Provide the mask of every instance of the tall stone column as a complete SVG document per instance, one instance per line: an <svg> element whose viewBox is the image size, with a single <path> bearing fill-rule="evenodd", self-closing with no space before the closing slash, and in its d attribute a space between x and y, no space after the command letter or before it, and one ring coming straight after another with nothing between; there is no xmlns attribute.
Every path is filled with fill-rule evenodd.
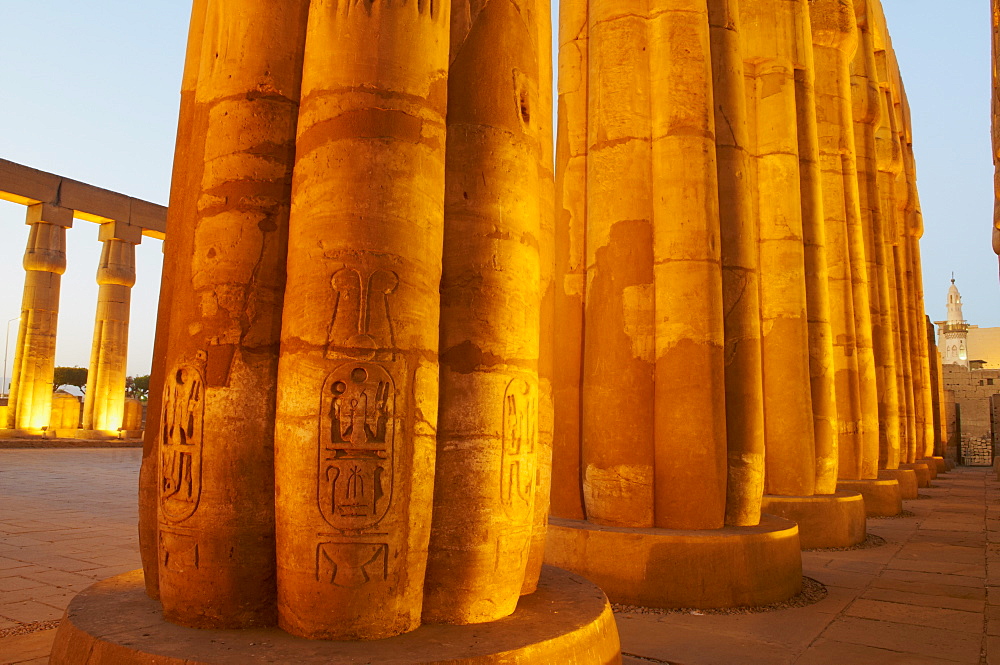
<svg viewBox="0 0 1000 665"><path fill-rule="evenodd" d="M712 55L719 201L725 352L725 395L728 458L726 524L734 526L753 526L759 524L764 482L764 444L765 440L761 343L758 246L758 231L754 216L753 189L746 176L750 169L751 160L740 24L738 0L722 0L708 3Z"/></svg>
<svg viewBox="0 0 1000 665"><path fill-rule="evenodd" d="M752 179L756 185L757 215L759 219L760 285L762 316L763 385L766 441L765 493L786 496L813 496L816 486L816 459L809 361L809 340L799 167L796 129L798 120L793 39L798 2L772 1L741 4L741 23L744 27L744 60L747 79L751 142L755 147Z"/></svg>
<svg viewBox="0 0 1000 665"><path fill-rule="evenodd" d="M533 117L546 119L539 126L538 175L540 208L539 259L540 296L539 403L539 431L532 539L521 594L525 595L536 592L542 570L551 502L554 425L554 386L556 341L562 342L562 330L557 333L555 321L556 270L556 212L554 172L554 127L549 120L553 115L553 65L551 45L553 41L551 12L549 0L534 0L534 14L536 25L536 45L538 68L538 96Z"/></svg>
<svg viewBox="0 0 1000 665"><path fill-rule="evenodd" d="M286 631L305 637L331 639L375 639L414 630L420 624L431 521L438 412L440 284L444 219L449 3L376 3L369 5L313 0L310 5L296 151L278 398L275 463L279 622ZM521 103L509 87L503 100L511 109ZM515 400L527 400L526 387L515 396ZM537 315L530 326L537 336Z"/></svg>
<svg viewBox="0 0 1000 665"><path fill-rule="evenodd" d="M170 219L164 280L171 282L172 299L163 354L164 383L158 446L158 516L159 590L166 618L191 627L240 627L272 624L277 620L274 524L274 416L282 300L284 291L288 216L307 1L276 4L267 0L215 0L207 4L188 142L190 164L178 160L175 175L189 191L177 201L183 207Z"/></svg>
<svg viewBox="0 0 1000 665"><path fill-rule="evenodd" d="M725 395L715 387L725 384L723 299L721 274L718 173L715 150L715 120L711 41L707 2L682 0L649 0L649 38L652 170L652 293L625 294L625 333L630 336L633 352L644 343L642 330L630 329L629 299L652 297L655 376L652 399L647 400L654 410L655 471L654 526L675 529L716 529L724 526L726 505L727 450ZM703 381L691 382L692 376L701 376Z"/></svg>
<svg viewBox="0 0 1000 665"><path fill-rule="evenodd" d="M799 561L797 537L789 538L788 521L760 514L764 475L764 431L756 220L751 173L738 0L631 0L627 3L573 0L563 4L560 134L558 145L557 323L561 336L557 368L554 500L545 553L546 561L598 581L614 601L655 606L730 606L794 592ZM581 428L560 429L573 414L579 414ZM623 568L619 553L627 546L631 563ZM576 393L569 381L577 372L583 389ZM583 339L583 354L570 335L579 332ZM574 492L573 480L582 491L584 508ZM580 293L584 308L582 329L579 322ZM805 336L802 345L803 363L808 366ZM762 579L782 580L765 589Z"/></svg>
<svg viewBox="0 0 1000 665"><path fill-rule="evenodd" d="M141 242L141 228L118 222L111 222L101 225L99 238L103 244L101 258L97 273L99 291L92 349L83 412L83 429L115 431L122 427L125 408L125 388L131 289L135 282L135 245Z"/></svg>
<svg viewBox="0 0 1000 665"><path fill-rule="evenodd" d="M169 261L180 262L183 257L173 253L167 256L165 239L161 245L163 256L160 287L143 445L142 460L139 476L139 546L147 595L154 600L159 600L158 532L157 518L158 504L158 457L166 358L164 353L169 335L170 311L172 303L172 281L167 277L176 271ZM193 0L181 87L180 104L167 218L167 226L176 228L191 211L200 188L199 183L203 167L206 109L195 102L205 28L207 0Z"/></svg>
<svg viewBox="0 0 1000 665"><path fill-rule="evenodd" d="M556 135L556 214L554 236L555 272L553 305L555 326L559 331L559 342L553 346L553 405L554 419L551 500L551 514L558 518L581 519L585 518L581 461L581 422L582 355L586 267L585 256L587 187L588 117L588 0L566 0L559 5L558 120Z"/></svg>
<svg viewBox="0 0 1000 665"><path fill-rule="evenodd" d="M447 144L440 336L440 392L434 491L434 510L426 575L423 620L432 623L466 624L493 621L512 614L521 594L532 538L539 450L540 235L541 193L538 168L540 120L547 120L539 107L538 44L534 11L524 16L510 0L493 0L476 13L462 0L452 3L451 60L448 76Z"/></svg>
<svg viewBox="0 0 1000 665"><path fill-rule="evenodd" d="M18 429L39 429L49 426L52 400L57 325L61 276L66 268L65 237L66 229L72 227L72 210L48 204L40 203L27 207L27 224L31 227L22 265L26 273L17 343L15 350L7 413L7 427Z"/></svg>
<svg viewBox="0 0 1000 665"><path fill-rule="evenodd" d="M799 163L799 179L802 214L809 339L809 360L815 446L816 494L831 495L837 491L838 465L838 436L834 356L832 330L830 319L830 295L819 144L814 61L811 30L810 3L800 3L797 8L795 43L796 61L800 63L795 72L795 90L797 114L797 136Z"/></svg>
<svg viewBox="0 0 1000 665"><path fill-rule="evenodd" d="M836 0L818 0L810 6L813 31L818 89L822 107L819 113L824 174L824 206L828 236L828 255L832 277L831 284L837 377L837 405L840 437L839 456L839 477L852 480L871 479L877 477L878 427L873 417L878 407L871 400L876 394L871 328L873 324L862 227L850 75L850 63L857 49L859 38L854 8Z"/></svg>
<svg viewBox="0 0 1000 665"><path fill-rule="evenodd" d="M861 217L859 226L850 237L855 240L851 243L852 270L855 276L867 275L867 293L855 283L855 329L860 350L867 330L871 330L877 398L879 442L879 468L897 469L899 461L901 418L901 385L897 376L900 366L896 359L898 344L894 331L898 323L895 316L895 291L890 282L892 255L887 239L878 186L878 169L875 134L882 118L882 105L875 60L874 41L867 0L855 0L854 4L859 32L859 46L851 66L853 109ZM864 380L859 352L859 382ZM861 307L867 294L870 308Z"/></svg>
<svg viewBox="0 0 1000 665"><path fill-rule="evenodd" d="M588 12L588 135L586 207L586 283L582 389L582 475L587 518L593 523L624 527L650 527L654 526L655 380L654 250L650 94L649 42L646 0L591 2Z"/></svg>

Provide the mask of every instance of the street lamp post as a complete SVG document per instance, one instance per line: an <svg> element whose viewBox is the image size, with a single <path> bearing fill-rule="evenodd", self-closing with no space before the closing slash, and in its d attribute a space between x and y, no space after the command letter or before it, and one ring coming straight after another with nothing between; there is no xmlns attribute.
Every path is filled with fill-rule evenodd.
<svg viewBox="0 0 1000 665"><path fill-rule="evenodd" d="M21 317L20 315L7 321L7 325L5 339L5 350L3 370L3 379L4 386L8 386L8 390L1 391L5 396L9 395L9 387L7 371L8 365L9 340L10 324L15 321L19 321Z"/></svg>

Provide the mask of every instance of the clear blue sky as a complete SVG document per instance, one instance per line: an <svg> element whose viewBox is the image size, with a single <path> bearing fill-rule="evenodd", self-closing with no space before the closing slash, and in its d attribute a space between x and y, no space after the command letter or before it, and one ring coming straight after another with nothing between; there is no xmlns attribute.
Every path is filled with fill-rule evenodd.
<svg viewBox="0 0 1000 665"><path fill-rule="evenodd" d="M0 0L4 18L0 26L0 128L0 157L158 203L167 202L181 75L190 2L185 0ZM965 302L966 319L982 326L1000 326L997 260L989 247L992 210L992 172L989 131L990 45L988 0L955 0L943 12L939 0L883 0L912 109L920 192L926 227L923 252L928 312L934 320L942 318L949 275L954 271ZM97 288L93 280L100 251L96 225L78 220L69 234L68 267L64 280L56 361L58 365L88 365ZM160 242L146 238L137 251L138 279L134 292L128 372L135 375L149 372L160 267ZM0 203L0 330L19 313L23 272L20 264L27 233L22 206Z"/></svg>

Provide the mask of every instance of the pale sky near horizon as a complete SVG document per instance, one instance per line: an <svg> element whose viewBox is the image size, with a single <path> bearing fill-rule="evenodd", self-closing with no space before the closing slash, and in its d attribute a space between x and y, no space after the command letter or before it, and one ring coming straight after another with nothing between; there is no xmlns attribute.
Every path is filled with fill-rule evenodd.
<svg viewBox="0 0 1000 665"><path fill-rule="evenodd" d="M190 4L183 0L0 0L4 20L0 27L0 70L5 78L0 95L0 157L163 205L167 203L180 85ZM984 327L1000 326L1000 295L997 260L990 247L993 175L990 144L990 0L952 0L943 12L939 0L883 0L912 112L919 188L926 229L922 244L927 311L933 320L944 318L948 280L953 270L965 304L966 320ZM94 276L100 252L96 225L78 220L68 234L68 269L64 276L56 364L88 366L97 290ZM138 280L134 289L128 372L135 375L149 372L159 282L160 242L146 238L137 251ZM21 258L27 236L23 207L0 201L0 331L19 313L23 280ZM11 325L8 364L12 363L17 321Z"/></svg>

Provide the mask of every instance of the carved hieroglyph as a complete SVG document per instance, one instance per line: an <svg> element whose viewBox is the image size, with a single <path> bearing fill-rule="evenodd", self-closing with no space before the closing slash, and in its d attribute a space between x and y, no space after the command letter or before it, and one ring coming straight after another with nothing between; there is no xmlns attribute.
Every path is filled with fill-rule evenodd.
<svg viewBox="0 0 1000 665"><path fill-rule="evenodd" d="M277 405L275 451L279 625L295 635L331 639L376 639L412 630L420 624L427 545L430 528L438 397L437 361L443 206L449 5L445 3L362 3L314 0L310 4L296 144Z"/></svg>

